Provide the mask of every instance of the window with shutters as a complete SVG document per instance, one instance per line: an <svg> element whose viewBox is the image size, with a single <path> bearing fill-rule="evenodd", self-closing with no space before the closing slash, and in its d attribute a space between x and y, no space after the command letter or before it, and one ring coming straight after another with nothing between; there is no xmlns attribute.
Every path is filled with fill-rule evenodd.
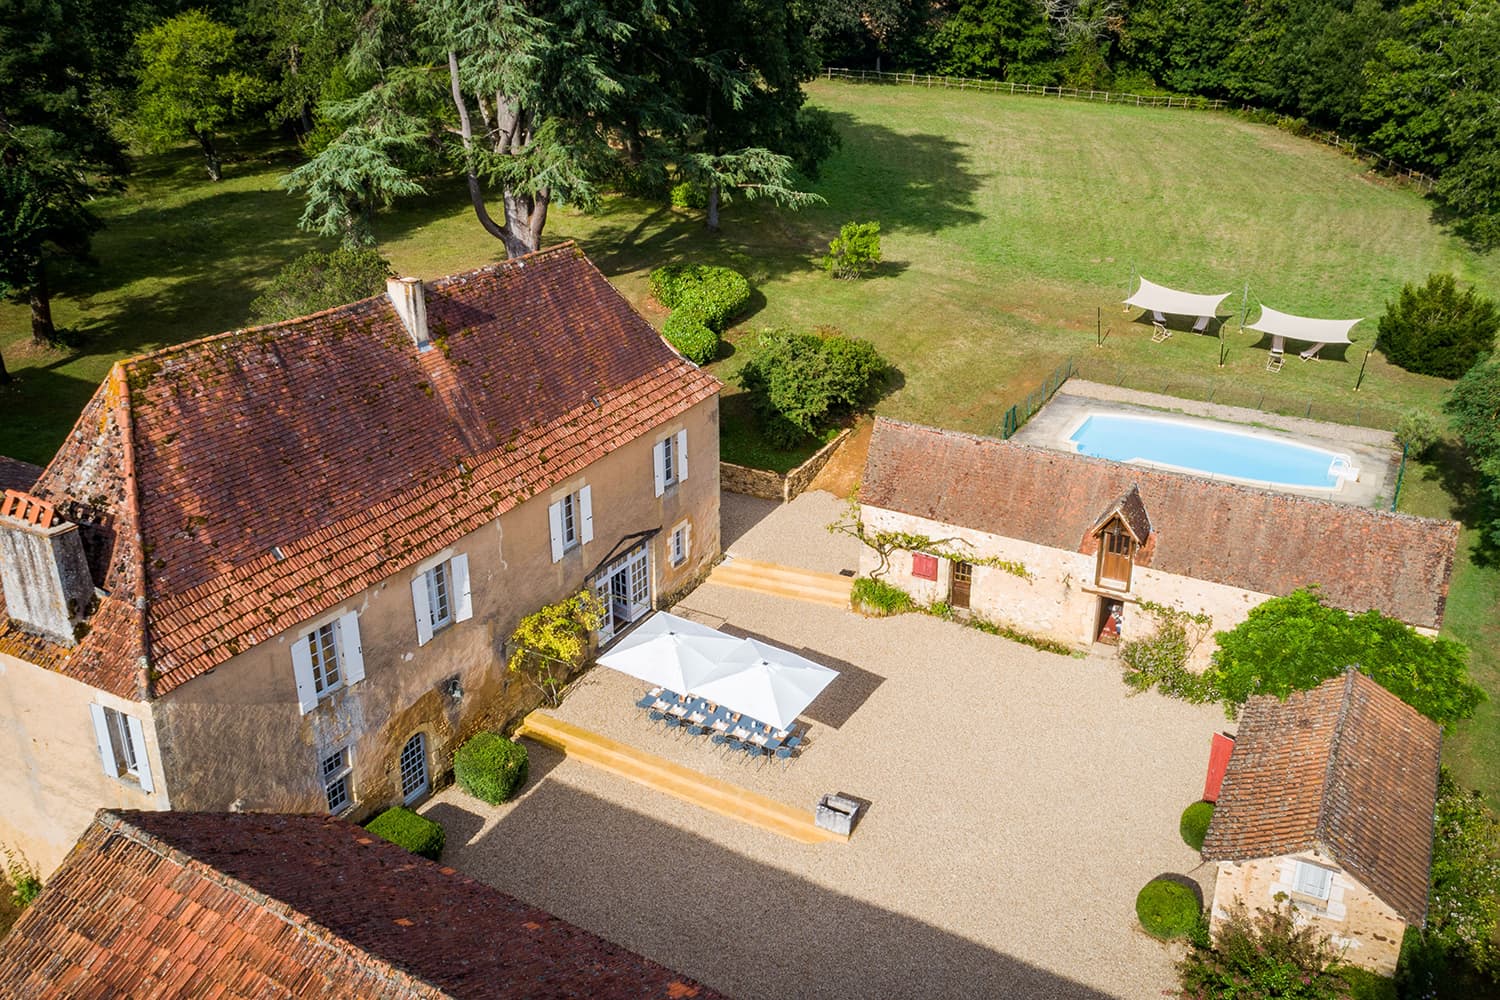
<svg viewBox="0 0 1500 1000"><path fill-rule="evenodd" d="M1322 901L1329 900L1333 871L1320 866L1298 861L1295 865L1293 880L1293 890L1295 894Z"/></svg>
<svg viewBox="0 0 1500 1000"><path fill-rule="evenodd" d="M671 533L669 545L669 560L672 566L680 566L686 561L688 553L688 525L681 525Z"/></svg>
<svg viewBox="0 0 1500 1000"><path fill-rule="evenodd" d="M303 641L309 644L311 657L313 685L317 696L321 698L343 686L343 673L340 666L337 622L329 622L309 634Z"/></svg>
<svg viewBox="0 0 1500 1000"><path fill-rule="evenodd" d="M565 496L562 501L562 537L565 550L573 548L579 544L577 508L577 493Z"/></svg>
<svg viewBox="0 0 1500 1000"><path fill-rule="evenodd" d="M681 430L658 441L652 448L655 495L659 498L670 488L685 481L688 477L687 430Z"/></svg>
<svg viewBox="0 0 1500 1000"><path fill-rule="evenodd" d="M351 749L346 746L323 758L321 765L321 775L325 790L328 808L330 813L337 815L347 811L353 804L351 785Z"/></svg>
<svg viewBox="0 0 1500 1000"><path fill-rule="evenodd" d="M593 541L592 491L590 485L584 485L576 491L569 493L551 503L548 509L551 538L552 562L559 562L567 553Z"/></svg>
<svg viewBox="0 0 1500 1000"><path fill-rule="evenodd" d="M149 790L149 769L146 765L146 749L144 745L144 730L140 721L115 709L91 704L100 755L105 772L111 776L131 778Z"/></svg>
<svg viewBox="0 0 1500 1000"><path fill-rule="evenodd" d="M458 554L425 567L419 567L411 582L412 597L419 645L425 645L437 633L451 625L468 620L472 615L472 599L467 554Z"/></svg>

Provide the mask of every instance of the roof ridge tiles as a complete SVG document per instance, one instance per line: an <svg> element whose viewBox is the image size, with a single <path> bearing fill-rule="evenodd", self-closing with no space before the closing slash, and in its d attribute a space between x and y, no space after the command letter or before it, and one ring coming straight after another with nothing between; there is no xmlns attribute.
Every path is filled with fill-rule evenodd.
<svg viewBox="0 0 1500 1000"><path fill-rule="evenodd" d="M1312 830L1312 837L1319 844L1329 843L1327 826L1328 814L1328 804L1340 762L1339 751L1345 725L1348 719L1358 671L1352 665L1345 668L1338 710L1330 735L1322 786L1319 797L1318 814Z"/></svg>

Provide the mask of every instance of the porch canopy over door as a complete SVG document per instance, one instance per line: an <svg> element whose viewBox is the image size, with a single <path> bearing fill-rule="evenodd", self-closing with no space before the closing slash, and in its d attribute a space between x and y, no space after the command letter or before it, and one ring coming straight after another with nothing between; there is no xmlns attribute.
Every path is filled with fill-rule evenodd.
<svg viewBox="0 0 1500 1000"><path fill-rule="evenodd" d="M1232 293L1212 294L1198 294L1181 291L1157 284L1140 277L1139 289L1123 302L1127 305L1144 309L1156 314L1165 314L1211 318L1215 316L1220 305Z"/></svg>

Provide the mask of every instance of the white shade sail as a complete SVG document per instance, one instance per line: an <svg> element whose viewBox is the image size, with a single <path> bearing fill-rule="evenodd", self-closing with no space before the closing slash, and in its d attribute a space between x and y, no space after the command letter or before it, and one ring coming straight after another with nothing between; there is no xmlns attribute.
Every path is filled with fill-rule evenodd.
<svg viewBox="0 0 1500 1000"><path fill-rule="evenodd" d="M794 723L797 717L838 674L833 670L786 650L750 639L742 639L740 645L722 665L736 667L733 671L698 684L691 692L758 720L784 729Z"/></svg>
<svg viewBox="0 0 1500 1000"><path fill-rule="evenodd" d="M704 625L663 612L658 612L633 630L612 649L598 660L599 664L678 693L690 692L695 684L724 670L718 665L742 641Z"/></svg>
<svg viewBox="0 0 1500 1000"><path fill-rule="evenodd" d="M1339 320L1315 319L1286 314L1262 305L1260 315L1255 322L1246 324L1246 328L1274 336L1315 344L1350 344L1349 332L1361 319Z"/></svg>
<svg viewBox="0 0 1500 1000"><path fill-rule="evenodd" d="M1180 291L1156 284L1141 277L1138 290L1124 301L1126 305L1166 314L1201 317L1213 317L1221 303L1232 293L1212 294L1197 294Z"/></svg>

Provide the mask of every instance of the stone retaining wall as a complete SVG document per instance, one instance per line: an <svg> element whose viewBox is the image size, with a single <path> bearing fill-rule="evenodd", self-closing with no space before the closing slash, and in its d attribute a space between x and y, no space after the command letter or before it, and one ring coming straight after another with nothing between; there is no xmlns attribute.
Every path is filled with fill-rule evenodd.
<svg viewBox="0 0 1500 1000"><path fill-rule="evenodd" d="M837 450L852 433L852 429L845 429L802 464L784 475L767 470L755 469L727 462L720 462L720 490L784 502L788 502L805 491Z"/></svg>

